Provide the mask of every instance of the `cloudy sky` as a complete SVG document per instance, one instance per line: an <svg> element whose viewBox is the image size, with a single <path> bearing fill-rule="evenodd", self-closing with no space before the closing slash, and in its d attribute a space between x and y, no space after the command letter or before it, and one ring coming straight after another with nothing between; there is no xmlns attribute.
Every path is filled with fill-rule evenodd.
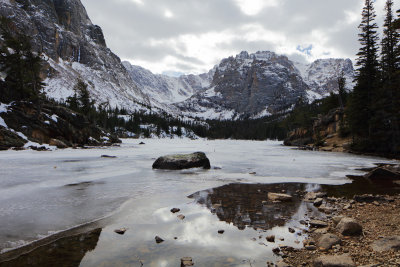
<svg viewBox="0 0 400 267"><path fill-rule="evenodd" d="M353 59L358 49L358 27L364 0L82 0L93 23L102 26L108 46L122 59L149 69L155 73L200 73L208 71L224 57L235 55L244 50L251 52L268 50L287 55L293 59L311 61L318 58L335 57L348 57ZM377 23L381 26L385 0L376 0L375 6L378 16ZM397 0L395 8L399 10L400 6Z"/></svg>

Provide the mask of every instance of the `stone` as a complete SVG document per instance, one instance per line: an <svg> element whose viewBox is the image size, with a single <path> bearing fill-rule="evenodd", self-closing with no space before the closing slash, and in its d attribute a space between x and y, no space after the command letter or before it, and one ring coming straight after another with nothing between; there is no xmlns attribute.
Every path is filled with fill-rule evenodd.
<svg viewBox="0 0 400 267"><path fill-rule="evenodd" d="M275 242L275 235L270 235L266 237L266 240L269 242Z"/></svg>
<svg viewBox="0 0 400 267"><path fill-rule="evenodd" d="M274 266L279 267L290 267L290 265L289 265L285 262L282 260L279 261L275 263L277 264Z"/></svg>
<svg viewBox="0 0 400 267"><path fill-rule="evenodd" d="M102 158L118 158L115 156L105 155L101 155Z"/></svg>
<svg viewBox="0 0 400 267"><path fill-rule="evenodd" d="M16 148L22 148L27 141L23 139L15 133L9 130L2 126L0 126L0 150L6 150L13 147Z"/></svg>
<svg viewBox="0 0 400 267"><path fill-rule="evenodd" d="M144 142L140 142L139 145L144 145L145 143Z"/></svg>
<svg viewBox="0 0 400 267"><path fill-rule="evenodd" d="M121 228L119 229L115 229L114 232L118 234L122 235L128 230L125 228Z"/></svg>
<svg viewBox="0 0 400 267"><path fill-rule="evenodd" d="M320 220L311 220L309 223L311 227L318 228L324 228L328 226L328 223L325 222Z"/></svg>
<svg viewBox="0 0 400 267"><path fill-rule="evenodd" d="M351 218L345 217L340 220L341 221L337 224L336 228L342 235L347 236L360 235L362 232L362 226L355 220Z"/></svg>
<svg viewBox="0 0 400 267"><path fill-rule="evenodd" d="M160 243L164 242L164 240L158 236L156 236L155 239L156 243Z"/></svg>
<svg viewBox="0 0 400 267"><path fill-rule="evenodd" d="M279 254L280 252L280 248L278 247L274 248L273 247L272 252L275 254Z"/></svg>
<svg viewBox="0 0 400 267"><path fill-rule="evenodd" d="M193 259L190 257L184 257L182 258L181 259L181 267L192 266L194 265Z"/></svg>
<svg viewBox="0 0 400 267"><path fill-rule="evenodd" d="M60 149L63 149L68 147L65 143L58 139L52 138L51 140L50 138L49 145L51 146L55 146Z"/></svg>
<svg viewBox="0 0 400 267"><path fill-rule="evenodd" d="M366 178L373 180L399 180L400 178L400 173L392 170L385 166L380 167L376 168L364 176Z"/></svg>
<svg viewBox="0 0 400 267"><path fill-rule="evenodd" d="M278 193L274 193L268 192L268 199L271 201L280 201L285 202L290 201L292 200L292 196L287 194Z"/></svg>
<svg viewBox="0 0 400 267"><path fill-rule="evenodd" d="M176 170L187 169L191 168L202 167L205 169L210 169L210 161L203 152L196 152L191 154L179 154L163 156L158 158L153 164L153 169L163 169Z"/></svg>
<svg viewBox="0 0 400 267"><path fill-rule="evenodd" d="M328 250L332 248L332 246L339 244L340 246L341 242L341 239L337 236L333 234L327 233L328 234L323 234L319 239L317 243L318 248L322 250Z"/></svg>
<svg viewBox="0 0 400 267"><path fill-rule="evenodd" d="M343 254L341 255L323 255L314 260L313 265L315 267L354 267L356 266L351 258L348 254Z"/></svg>
<svg viewBox="0 0 400 267"><path fill-rule="evenodd" d="M180 219L180 220L184 220L185 218L185 216L181 214L176 217Z"/></svg>
<svg viewBox="0 0 400 267"><path fill-rule="evenodd" d="M294 229L289 227L288 230L290 233L295 233L295 230Z"/></svg>
<svg viewBox="0 0 400 267"><path fill-rule="evenodd" d="M218 230L218 234L222 234L226 231L223 230Z"/></svg>
<svg viewBox="0 0 400 267"><path fill-rule="evenodd" d="M314 206L318 207L322 205L323 201L323 199L321 198L317 198L313 203Z"/></svg>
<svg viewBox="0 0 400 267"><path fill-rule="evenodd" d="M306 250L313 251L317 249L318 248L314 245L306 245L305 248Z"/></svg>
<svg viewBox="0 0 400 267"><path fill-rule="evenodd" d="M391 250L399 251L400 249L400 236L392 236L388 237L384 237L380 239L373 242L371 246L375 252L376 251L379 252Z"/></svg>
<svg viewBox="0 0 400 267"><path fill-rule="evenodd" d="M176 213L180 211L180 209L178 208L173 208L170 210L172 213Z"/></svg>

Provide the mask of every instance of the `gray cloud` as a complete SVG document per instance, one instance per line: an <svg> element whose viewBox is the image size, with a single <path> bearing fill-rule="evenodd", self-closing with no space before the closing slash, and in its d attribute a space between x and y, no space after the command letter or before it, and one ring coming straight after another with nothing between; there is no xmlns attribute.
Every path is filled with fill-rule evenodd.
<svg viewBox="0 0 400 267"><path fill-rule="evenodd" d="M278 0L275 6L267 6L256 14L249 16L238 6L236 0L90 0L82 0L93 23L100 25L103 29L108 46L120 57L140 64L154 72L175 71L188 73L207 71L223 57L245 50L252 52L260 50L269 50L287 54L300 59L305 57L295 50L298 45L313 45L312 55L316 57L327 55L331 57L354 57L359 45L357 39L359 21L363 1L335 0ZM377 0L376 4L378 15L382 15L383 0ZM245 5L251 5L254 0L247 0ZM380 17L377 23L382 24ZM400 8L397 2L396 10Z"/></svg>

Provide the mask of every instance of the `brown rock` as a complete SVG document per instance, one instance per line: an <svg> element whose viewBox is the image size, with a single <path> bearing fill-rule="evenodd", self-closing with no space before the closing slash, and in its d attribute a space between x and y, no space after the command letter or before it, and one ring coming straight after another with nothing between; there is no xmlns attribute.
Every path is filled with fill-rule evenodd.
<svg viewBox="0 0 400 267"><path fill-rule="evenodd" d="M396 251L399 251L400 249L400 236L393 236L389 237L385 237L380 239L373 242L371 246L373 249L374 250L378 252L387 251L392 249Z"/></svg>
<svg viewBox="0 0 400 267"><path fill-rule="evenodd" d="M271 201L280 201L284 202L286 201L290 201L292 200L292 196L291 196L287 194L278 193L274 193L268 192L268 199Z"/></svg>
<svg viewBox="0 0 400 267"><path fill-rule="evenodd" d="M181 267L192 266L194 265L194 263L191 257L184 257L182 258L181 259Z"/></svg>
<svg viewBox="0 0 400 267"><path fill-rule="evenodd" d="M346 218L342 218L336 227L337 229L341 234L346 236L359 235L362 233L362 226L355 220L351 218L345 217Z"/></svg>
<svg viewBox="0 0 400 267"><path fill-rule="evenodd" d="M337 236L333 234L329 234L329 233L321 236L317 243L318 248L319 248L323 250L327 250L331 248L332 248L332 246L339 244L341 244L341 239Z"/></svg>
<svg viewBox="0 0 400 267"><path fill-rule="evenodd" d="M346 254L342 254L344 255L325 255L321 256L314 260L314 262L313 266L316 267L352 267L356 266L350 256Z"/></svg>
<svg viewBox="0 0 400 267"><path fill-rule="evenodd" d="M50 138L49 145L54 146L55 146L60 149L66 148L68 147L65 143L58 139L53 139L55 138L51 139Z"/></svg>

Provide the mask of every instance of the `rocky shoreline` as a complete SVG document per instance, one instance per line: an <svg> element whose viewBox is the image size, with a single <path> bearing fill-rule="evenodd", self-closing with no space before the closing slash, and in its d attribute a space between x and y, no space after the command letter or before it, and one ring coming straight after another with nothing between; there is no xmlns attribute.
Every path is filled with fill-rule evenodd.
<svg viewBox="0 0 400 267"><path fill-rule="evenodd" d="M323 192L309 192L304 196L304 201L312 202L322 212L326 214L326 219L316 218L306 222L310 228L303 233L308 237L303 243L304 247L300 249L284 246L279 247L275 252L284 259L278 262L274 266L334 266L338 267L359 266L400 266L400 194L390 195L377 195L371 194L355 195L351 198L329 196ZM371 170L364 176L365 182L374 183L382 183L385 179L377 181L369 179L379 172L385 170L392 170L398 168L398 166L381 165ZM399 182L392 177L391 181L395 187Z"/></svg>

